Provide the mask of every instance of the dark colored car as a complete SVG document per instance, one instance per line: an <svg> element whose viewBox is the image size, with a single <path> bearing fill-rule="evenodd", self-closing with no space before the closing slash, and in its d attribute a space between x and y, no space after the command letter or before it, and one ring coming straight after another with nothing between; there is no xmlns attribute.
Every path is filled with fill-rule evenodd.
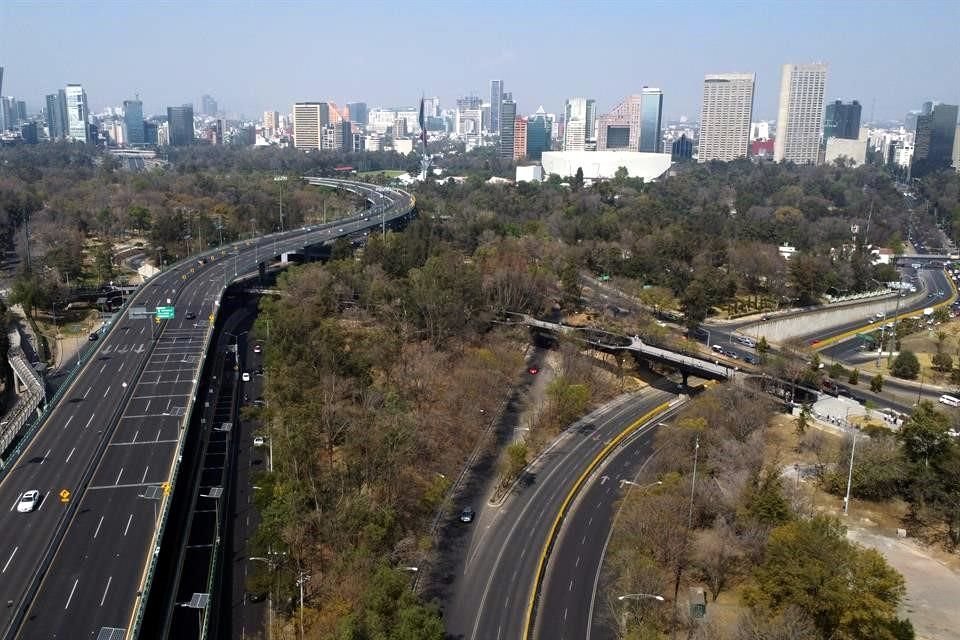
<svg viewBox="0 0 960 640"><path fill-rule="evenodd" d="M466 507L459 513L459 518L460 522L465 523L471 523L475 516L475 511L470 507Z"/></svg>
<svg viewBox="0 0 960 640"><path fill-rule="evenodd" d="M528 367L528 371L531 375L535 375L539 372L539 368L535 365Z"/></svg>
<svg viewBox="0 0 960 640"><path fill-rule="evenodd" d="M97 331L93 331L95 332L90 333L88 338L90 342L98 340L99 336L99 332Z"/></svg>
<svg viewBox="0 0 960 640"><path fill-rule="evenodd" d="M191 320L196 319L197 315L195 312L188 312L184 315L186 319Z"/></svg>

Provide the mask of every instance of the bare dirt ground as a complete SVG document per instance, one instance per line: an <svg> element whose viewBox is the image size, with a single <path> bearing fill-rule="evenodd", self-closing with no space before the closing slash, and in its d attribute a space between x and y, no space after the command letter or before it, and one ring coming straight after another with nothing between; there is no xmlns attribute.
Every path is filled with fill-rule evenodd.
<svg viewBox="0 0 960 640"><path fill-rule="evenodd" d="M768 434L768 456L776 455L787 470L784 475L789 492L798 486L798 497L814 510L838 516L848 528L847 539L881 552L890 564L903 575L906 582L907 593L900 612L913 622L918 640L960 640L960 556L921 543L913 539L899 539L897 533L907 512L908 505L900 500L881 503L851 500L849 515L842 516L842 499L819 489L812 478L801 473L798 479L790 472L795 462L803 467L818 463L816 454L808 450L797 453L798 436L794 432L794 422L789 416L778 416ZM824 430L823 459L832 459L841 443L841 437L833 431Z"/></svg>

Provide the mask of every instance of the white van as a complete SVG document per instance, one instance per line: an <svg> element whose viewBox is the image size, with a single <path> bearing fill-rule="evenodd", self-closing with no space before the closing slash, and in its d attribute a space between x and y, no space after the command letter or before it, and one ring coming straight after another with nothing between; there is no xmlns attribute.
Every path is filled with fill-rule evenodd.
<svg viewBox="0 0 960 640"><path fill-rule="evenodd" d="M938 400L941 404L947 405L953 407L960 407L960 399L953 396L947 395L946 394L940 396Z"/></svg>

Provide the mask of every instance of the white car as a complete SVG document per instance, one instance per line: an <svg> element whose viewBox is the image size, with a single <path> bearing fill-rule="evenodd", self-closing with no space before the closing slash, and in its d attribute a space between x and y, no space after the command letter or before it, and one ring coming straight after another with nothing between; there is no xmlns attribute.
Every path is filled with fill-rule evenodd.
<svg viewBox="0 0 960 640"><path fill-rule="evenodd" d="M259 447L264 445L265 441L263 436L255 436L253 440L253 444L255 447Z"/></svg>
<svg viewBox="0 0 960 640"><path fill-rule="evenodd" d="M249 382L251 379L250 373L246 371L242 373L242 381L245 382Z"/></svg>
<svg viewBox="0 0 960 640"><path fill-rule="evenodd" d="M22 495L17 505L17 511L21 513L31 512L36 509L40 501L40 492L37 490L29 490Z"/></svg>

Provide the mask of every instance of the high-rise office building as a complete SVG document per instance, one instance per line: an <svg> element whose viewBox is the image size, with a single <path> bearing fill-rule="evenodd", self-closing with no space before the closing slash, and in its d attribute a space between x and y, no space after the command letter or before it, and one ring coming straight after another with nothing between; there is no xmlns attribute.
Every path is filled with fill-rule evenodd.
<svg viewBox="0 0 960 640"><path fill-rule="evenodd" d="M514 150L516 119L517 115L516 110L516 103L514 102L510 93L506 93L500 105L499 119L500 123L500 148L499 155L501 158L512 159L514 155Z"/></svg>
<svg viewBox="0 0 960 640"><path fill-rule="evenodd" d="M364 126L368 125L368 108L366 102L351 102L346 105L348 116L350 121L359 125Z"/></svg>
<svg viewBox="0 0 960 640"><path fill-rule="evenodd" d="M438 97L435 96L423 99L424 109L424 115L425 119L440 117L440 101Z"/></svg>
<svg viewBox="0 0 960 640"><path fill-rule="evenodd" d="M268 110L264 112L262 121L265 135L273 135L279 128L279 113L274 110Z"/></svg>
<svg viewBox="0 0 960 640"><path fill-rule="evenodd" d="M824 144L830 138L838 138L852 140L859 139L861 115L861 104L855 100L847 104L837 100L826 105L823 129Z"/></svg>
<svg viewBox="0 0 960 640"><path fill-rule="evenodd" d="M663 151L661 135L662 106L663 96L662 91L657 88L644 87L641 91L641 117L639 151L643 152L658 153Z"/></svg>
<svg viewBox="0 0 960 640"><path fill-rule="evenodd" d="M158 144L158 138L159 134L158 129L158 125L156 122L144 121L144 138L145 144L156 145Z"/></svg>
<svg viewBox="0 0 960 640"><path fill-rule="evenodd" d="M642 100L640 94L634 94L626 97L609 112L597 118L597 151L612 150L637 151L639 147L641 124L641 106Z"/></svg>
<svg viewBox="0 0 960 640"><path fill-rule="evenodd" d="M524 117L515 117L513 160L520 160L526 157L527 149L528 119Z"/></svg>
<svg viewBox="0 0 960 640"><path fill-rule="evenodd" d="M574 97L566 100L564 104L564 111L563 122L564 126L563 137L563 150L568 151L583 151L587 142L595 139L596 100L580 97Z"/></svg>
<svg viewBox="0 0 960 640"><path fill-rule="evenodd" d="M45 100L45 111L44 115L46 120L49 140L58 140L63 138L63 127L60 115L61 112L58 98L58 94L47 94Z"/></svg>
<svg viewBox="0 0 960 640"><path fill-rule="evenodd" d="M89 113L87 95L80 84L68 84L64 90L66 117L66 123L65 134L66 138L72 141L86 143L90 141L89 120Z"/></svg>
<svg viewBox="0 0 960 640"><path fill-rule="evenodd" d="M202 95L200 102L200 115L213 117L218 114L218 105L216 100L211 95Z"/></svg>
<svg viewBox="0 0 960 640"><path fill-rule="evenodd" d="M322 110L322 106L326 106L326 103L312 102L295 103L293 107L294 129L294 148L305 150L319 150L321 146L322 129L324 124Z"/></svg>
<svg viewBox="0 0 960 640"><path fill-rule="evenodd" d="M168 144L171 146L188 146L193 144L195 139L193 106L189 104L185 104L179 107L168 107L167 111L168 129Z"/></svg>
<svg viewBox="0 0 960 640"><path fill-rule="evenodd" d="M953 148L953 165L956 171L960 174L960 125L958 125L955 131L955 134Z"/></svg>
<svg viewBox="0 0 960 640"><path fill-rule="evenodd" d="M143 117L142 102L138 99L133 100L127 100L123 102L124 114L124 124L126 145L141 145L145 143L144 132L144 121Z"/></svg>
<svg viewBox="0 0 960 640"><path fill-rule="evenodd" d="M684 133L671 144L671 156L673 161L679 162L691 160L693 152L693 142Z"/></svg>
<svg viewBox="0 0 960 640"><path fill-rule="evenodd" d="M921 178L933 172L946 169L951 165L958 118L958 106L940 103L932 104L928 110L925 102L923 111L918 118L910 174L911 178Z"/></svg>
<svg viewBox="0 0 960 640"><path fill-rule="evenodd" d="M774 161L789 161L799 164L816 164L819 158L822 117L827 65L820 63L811 64L785 64L782 68L777 124L777 130L774 146Z"/></svg>
<svg viewBox="0 0 960 640"><path fill-rule="evenodd" d="M532 160L540 160L543 152L550 151L551 147L552 123L541 105L534 115L527 119L526 132L526 156Z"/></svg>
<svg viewBox="0 0 960 640"><path fill-rule="evenodd" d="M752 112L756 74L749 73L705 74L700 119L698 155L698 162L703 163L715 160L726 161L747 156L749 152Z"/></svg>
<svg viewBox="0 0 960 640"><path fill-rule="evenodd" d="M490 110L489 131L493 133L498 133L501 129L501 119L502 103L505 98L502 80L491 80L490 85Z"/></svg>
<svg viewBox="0 0 960 640"><path fill-rule="evenodd" d="M37 144L39 141L37 122L29 122L21 124L21 137L25 144Z"/></svg>
<svg viewBox="0 0 960 640"><path fill-rule="evenodd" d="M459 98L456 102L457 106L455 117L455 133L459 136L463 137L468 136L480 136L482 129L482 101L479 97L473 96Z"/></svg>

